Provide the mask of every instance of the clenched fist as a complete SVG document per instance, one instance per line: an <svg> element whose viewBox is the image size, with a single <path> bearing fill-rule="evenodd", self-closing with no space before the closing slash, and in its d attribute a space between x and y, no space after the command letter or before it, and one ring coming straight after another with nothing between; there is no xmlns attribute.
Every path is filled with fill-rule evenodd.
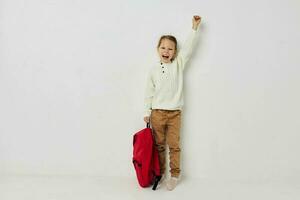
<svg viewBox="0 0 300 200"><path fill-rule="evenodd" d="M201 17L197 15L196 15L192 17L194 18L192 20L193 24L193 29L196 30L201 22Z"/></svg>

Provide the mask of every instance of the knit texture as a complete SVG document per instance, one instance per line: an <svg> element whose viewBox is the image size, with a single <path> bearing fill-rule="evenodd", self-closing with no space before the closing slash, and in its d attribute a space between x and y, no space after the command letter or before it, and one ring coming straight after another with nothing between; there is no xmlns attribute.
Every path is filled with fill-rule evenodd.
<svg viewBox="0 0 300 200"><path fill-rule="evenodd" d="M164 63L158 62L151 68L147 79L144 104L145 104L144 116L150 116L152 109L181 110L184 103L183 98L183 73L187 62L191 56L194 47L196 42L197 34L198 30L192 29L182 48L180 49L178 54L176 58L170 63Z"/></svg>

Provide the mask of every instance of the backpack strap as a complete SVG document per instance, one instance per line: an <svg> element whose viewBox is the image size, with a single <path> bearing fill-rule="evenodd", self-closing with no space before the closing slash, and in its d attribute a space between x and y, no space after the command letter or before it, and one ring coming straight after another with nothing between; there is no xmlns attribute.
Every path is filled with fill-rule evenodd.
<svg viewBox="0 0 300 200"><path fill-rule="evenodd" d="M153 184L152 190L156 190L158 183L160 180L162 176L157 176L155 177L154 186Z"/></svg>

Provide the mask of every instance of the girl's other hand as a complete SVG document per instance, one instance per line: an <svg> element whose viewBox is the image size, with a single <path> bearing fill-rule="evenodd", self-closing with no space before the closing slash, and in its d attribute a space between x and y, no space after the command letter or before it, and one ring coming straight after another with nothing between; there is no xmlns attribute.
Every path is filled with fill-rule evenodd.
<svg viewBox="0 0 300 200"><path fill-rule="evenodd" d="M147 123L151 122L150 121L150 117L148 116L146 117L144 117L144 121Z"/></svg>

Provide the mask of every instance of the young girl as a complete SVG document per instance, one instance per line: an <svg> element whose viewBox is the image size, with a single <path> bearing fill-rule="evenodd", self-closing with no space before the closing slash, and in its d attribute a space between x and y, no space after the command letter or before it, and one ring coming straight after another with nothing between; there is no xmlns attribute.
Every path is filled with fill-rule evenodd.
<svg viewBox="0 0 300 200"><path fill-rule="evenodd" d="M152 127L157 149L159 153L159 157L161 172L164 178L165 168L165 144L169 145L170 169L171 177L167 182L167 190L173 190L176 186L180 173L180 135L181 113L183 102L183 73L185 66L191 55L201 20L200 16L194 16L192 20L192 30L181 50L177 54L177 41L175 37L171 35L165 35L160 37L157 47L157 49L160 60L151 70L148 77L145 95L145 108L144 121L148 123L151 121Z"/></svg>

